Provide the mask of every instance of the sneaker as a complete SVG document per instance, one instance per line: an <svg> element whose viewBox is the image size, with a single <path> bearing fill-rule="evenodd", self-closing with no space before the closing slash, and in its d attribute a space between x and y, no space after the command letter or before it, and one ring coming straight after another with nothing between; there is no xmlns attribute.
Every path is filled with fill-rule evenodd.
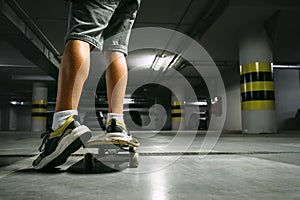
<svg viewBox="0 0 300 200"><path fill-rule="evenodd" d="M123 123L118 121L114 118L111 118L107 124L106 129L106 139L109 140L117 140L128 141L132 141L132 137L129 132L127 128L126 130L126 125Z"/></svg>
<svg viewBox="0 0 300 200"><path fill-rule="evenodd" d="M79 122L75 120L73 116L70 116L66 121L59 129L55 131L52 130L48 130L40 136L44 139L39 149L42 153L34 160L32 164L35 169L46 169L53 168L62 164L66 162L67 158L74 152L78 150L86 142L91 138L91 132L88 127L79 124Z"/></svg>

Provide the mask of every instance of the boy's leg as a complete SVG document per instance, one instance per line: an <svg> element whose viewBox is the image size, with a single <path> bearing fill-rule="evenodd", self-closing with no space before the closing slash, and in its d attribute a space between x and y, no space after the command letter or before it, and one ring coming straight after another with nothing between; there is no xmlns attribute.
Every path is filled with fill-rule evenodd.
<svg viewBox="0 0 300 200"><path fill-rule="evenodd" d="M106 73L107 89L108 105L109 103L108 114L107 124L106 131L106 139L116 139L128 141L132 141L132 137L126 127L124 122L123 111L123 104L126 90L127 82L127 65L124 54L120 52L106 51L105 56L108 63L108 67Z"/></svg>
<svg viewBox="0 0 300 200"><path fill-rule="evenodd" d="M124 54L120 52L106 51L105 54L106 59L108 63L107 71L106 72L107 89L108 105L109 103L108 112L110 113L123 114L123 102L125 94L127 82L127 65Z"/></svg>
<svg viewBox="0 0 300 200"><path fill-rule="evenodd" d="M83 86L88 76L90 64L90 51L92 47L89 43L79 40L70 40L66 43L64 52L61 63L59 74L55 112L53 119L52 129L55 131L65 123L66 119L72 115L78 115L77 111L80 98L82 91Z"/></svg>
<svg viewBox="0 0 300 200"><path fill-rule="evenodd" d="M91 44L78 40L69 40L66 45L61 64L60 68L58 84L56 106L55 111L57 112L67 110L77 110L79 101L84 83L88 76L89 70L90 54Z"/></svg>
<svg viewBox="0 0 300 200"><path fill-rule="evenodd" d="M108 103L109 105L106 129L106 139L116 139L129 141L133 139L131 136L124 123L123 110L123 103L126 89L127 81L127 64L125 58L128 52L128 44L131 31L139 6L140 1L132 0L122 0L118 6L115 12L112 16L110 20L107 28L103 31L104 40L103 49L105 53L106 58L108 65L106 76L107 80L107 89Z"/></svg>
<svg viewBox="0 0 300 200"><path fill-rule="evenodd" d="M71 154L79 149L83 144L86 141L91 137L91 131L85 126L81 125L72 116L77 114L77 109L83 85L88 75L89 67L90 44L77 40L69 40L66 45L63 57L59 74L57 101L53 122L52 130L47 131L43 136L43 141L40 150L42 152L33 163L34 169L52 168L64 163Z"/></svg>

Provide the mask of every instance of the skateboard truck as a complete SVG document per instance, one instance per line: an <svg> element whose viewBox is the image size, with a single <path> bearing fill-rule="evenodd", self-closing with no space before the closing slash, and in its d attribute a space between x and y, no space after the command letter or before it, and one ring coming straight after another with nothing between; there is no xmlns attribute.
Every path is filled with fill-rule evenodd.
<svg viewBox="0 0 300 200"><path fill-rule="evenodd" d="M95 140L88 142L85 146L85 148L92 149L97 149L98 153L97 154L93 153L89 153L91 152L85 154L84 159L85 168L94 168L98 162L99 162L108 166L111 166L116 169L119 169L122 164L127 163L127 167L132 168L137 168L139 164L139 155L137 151L137 146L138 148L139 144L136 139L136 142L130 142L115 140L104 140L99 139L101 140Z"/></svg>

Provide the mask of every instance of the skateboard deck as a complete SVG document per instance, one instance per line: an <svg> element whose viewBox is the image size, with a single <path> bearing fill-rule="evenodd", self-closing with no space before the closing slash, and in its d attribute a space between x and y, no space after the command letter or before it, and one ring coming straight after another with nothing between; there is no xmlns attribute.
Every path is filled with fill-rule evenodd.
<svg viewBox="0 0 300 200"><path fill-rule="evenodd" d="M126 141L114 139L113 140L99 139L89 141L85 144L85 148L90 149L94 149L98 150L98 153L86 153L84 157L84 163L86 168L94 168L98 162L107 165L113 165L114 168L119 168L119 165L127 163L127 167L132 168L137 168L139 163L139 156L137 150L139 143L134 137L132 141Z"/></svg>

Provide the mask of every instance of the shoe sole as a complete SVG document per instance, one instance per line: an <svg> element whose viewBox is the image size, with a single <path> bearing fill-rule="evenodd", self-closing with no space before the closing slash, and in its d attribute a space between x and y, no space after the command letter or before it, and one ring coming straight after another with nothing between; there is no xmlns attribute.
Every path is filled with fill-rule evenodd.
<svg viewBox="0 0 300 200"><path fill-rule="evenodd" d="M38 170L54 168L65 163L70 155L75 152L83 146L91 137L91 131L85 126L81 125L73 130L68 136L64 137L58 145L55 151L51 154L44 158L38 165L34 166L34 168Z"/></svg>
<svg viewBox="0 0 300 200"><path fill-rule="evenodd" d="M117 132L113 132L111 133L107 133L105 136L105 137L104 141L118 144L125 145L131 145L129 146L139 147L139 143L137 139L132 136L128 137L124 137L124 133Z"/></svg>

